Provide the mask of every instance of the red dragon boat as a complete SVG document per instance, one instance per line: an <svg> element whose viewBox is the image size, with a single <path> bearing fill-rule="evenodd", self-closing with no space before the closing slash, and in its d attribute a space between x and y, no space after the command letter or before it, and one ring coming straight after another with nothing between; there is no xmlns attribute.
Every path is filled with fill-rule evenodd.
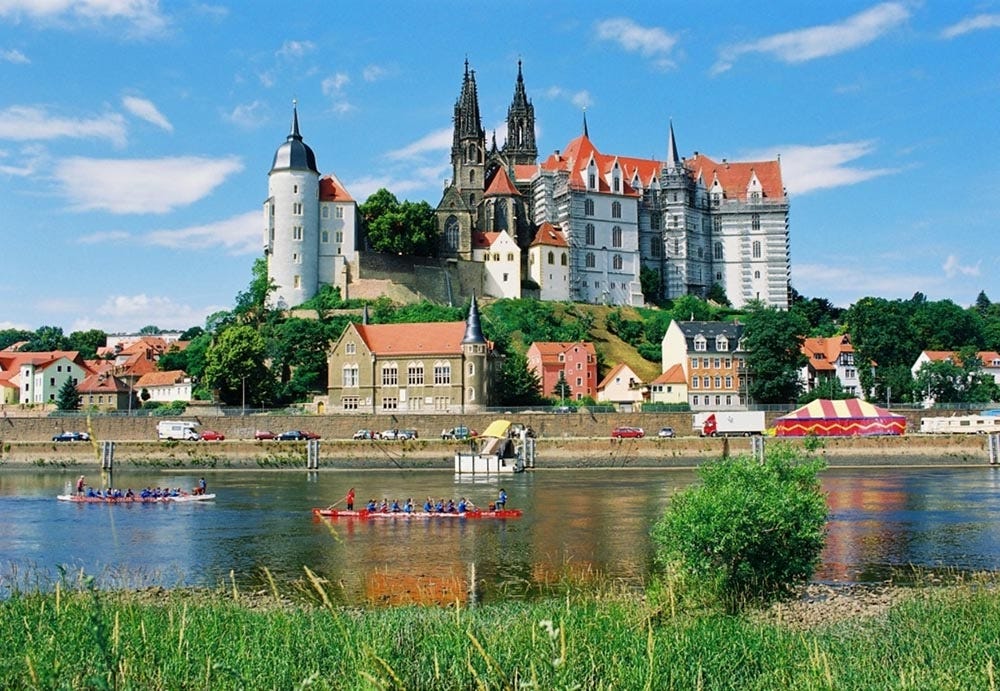
<svg viewBox="0 0 1000 691"><path fill-rule="evenodd" d="M428 512L420 511L407 513L402 511L396 512L370 511L366 509L350 510L327 508L312 508L313 518L372 520L393 519L497 519L519 518L523 515L523 511L519 509L504 509L498 510L476 509L463 512Z"/></svg>

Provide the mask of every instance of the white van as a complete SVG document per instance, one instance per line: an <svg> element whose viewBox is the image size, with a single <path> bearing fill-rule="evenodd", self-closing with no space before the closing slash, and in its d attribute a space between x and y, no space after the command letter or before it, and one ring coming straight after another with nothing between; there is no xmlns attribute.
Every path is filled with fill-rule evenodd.
<svg viewBox="0 0 1000 691"><path fill-rule="evenodd" d="M191 440L196 441L200 439L200 435L197 430L198 423L191 421L164 420L157 423L157 436L159 440Z"/></svg>

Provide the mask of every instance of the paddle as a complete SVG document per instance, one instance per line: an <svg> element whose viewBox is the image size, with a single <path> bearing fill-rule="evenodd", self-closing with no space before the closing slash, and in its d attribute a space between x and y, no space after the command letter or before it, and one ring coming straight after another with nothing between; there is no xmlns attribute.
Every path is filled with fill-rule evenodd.
<svg viewBox="0 0 1000 691"><path fill-rule="evenodd" d="M327 511L331 510L339 504L343 502L347 499L347 495L345 497L341 499L327 507Z"/></svg>

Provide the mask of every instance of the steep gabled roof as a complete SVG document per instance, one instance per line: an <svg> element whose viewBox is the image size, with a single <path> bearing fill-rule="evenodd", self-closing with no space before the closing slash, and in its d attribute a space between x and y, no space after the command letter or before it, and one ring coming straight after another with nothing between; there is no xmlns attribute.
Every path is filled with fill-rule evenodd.
<svg viewBox="0 0 1000 691"><path fill-rule="evenodd" d="M686 166L695 173L696 178L699 174L710 188L713 180L717 177L722 188L725 198L745 200L747 196L747 188L753 176L756 176L762 187L762 194L765 199L780 200L785 197L779 160L746 162L732 162L726 161L719 163L703 154L696 153L692 158L686 161Z"/></svg>
<svg viewBox="0 0 1000 691"><path fill-rule="evenodd" d="M558 356L574 348L578 347L582 349L589 355L594 356L596 362L596 350L593 343L584 341L564 342L541 342L535 341L530 348L537 351L543 363L547 363L558 362Z"/></svg>
<svg viewBox="0 0 1000 691"><path fill-rule="evenodd" d="M531 243L531 246L538 246L542 245L547 246L564 247L568 247L568 243L563 232L557 227L548 222L544 222L537 230L534 238Z"/></svg>
<svg viewBox="0 0 1000 691"><path fill-rule="evenodd" d="M495 196L522 196L510 179L505 168L502 167L497 170L484 193L484 197Z"/></svg>
<svg viewBox="0 0 1000 691"><path fill-rule="evenodd" d="M808 359L808 366L818 371L835 369L836 362L842 353L854 353L853 347L848 336L843 335L828 338L820 337L805 338L801 349Z"/></svg>
<svg viewBox="0 0 1000 691"><path fill-rule="evenodd" d="M604 377L597 387L598 391L605 389L608 385L612 383L617 376L626 372L630 374L631 378L637 382L641 383L641 378L625 363L619 363Z"/></svg>
<svg viewBox="0 0 1000 691"><path fill-rule="evenodd" d="M330 202L348 202L355 201L338 178L333 173L329 173L320 178L319 183L319 200Z"/></svg>
<svg viewBox="0 0 1000 691"><path fill-rule="evenodd" d="M473 231L471 235L472 247L474 249L486 249L490 248L500 235L500 232L495 232Z"/></svg>
<svg viewBox="0 0 1000 691"><path fill-rule="evenodd" d="M675 364L670 367L652 382L653 385L664 384L686 384L686 379L683 367L679 364Z"/></svg>

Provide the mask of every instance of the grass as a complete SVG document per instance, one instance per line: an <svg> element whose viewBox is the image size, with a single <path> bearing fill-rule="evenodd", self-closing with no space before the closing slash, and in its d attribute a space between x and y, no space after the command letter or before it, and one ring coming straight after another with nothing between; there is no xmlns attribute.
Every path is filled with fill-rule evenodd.
<svg viewBox="0 0 1000 691"><path fill-rule="evenodd" d="M0 604L0 688L50 688L237 689L242 688L401 689L996 689L996 666L1000 659L1000 601L992 587L970 585L920 590L922 596L906 599L879 618L856 618L803 630L752 614L737 616L683 611L640 595L621 591L581 592L534 602L512 602L473 608L456 605L429 607L345 608L334 605L335 588L307 569L300 588L310 594L310 603L293 605L270 576L263 590L244 594L232 583L210 594L182 591L101 592L87 579L61 583L48 592L16 592Z"/></svg>

